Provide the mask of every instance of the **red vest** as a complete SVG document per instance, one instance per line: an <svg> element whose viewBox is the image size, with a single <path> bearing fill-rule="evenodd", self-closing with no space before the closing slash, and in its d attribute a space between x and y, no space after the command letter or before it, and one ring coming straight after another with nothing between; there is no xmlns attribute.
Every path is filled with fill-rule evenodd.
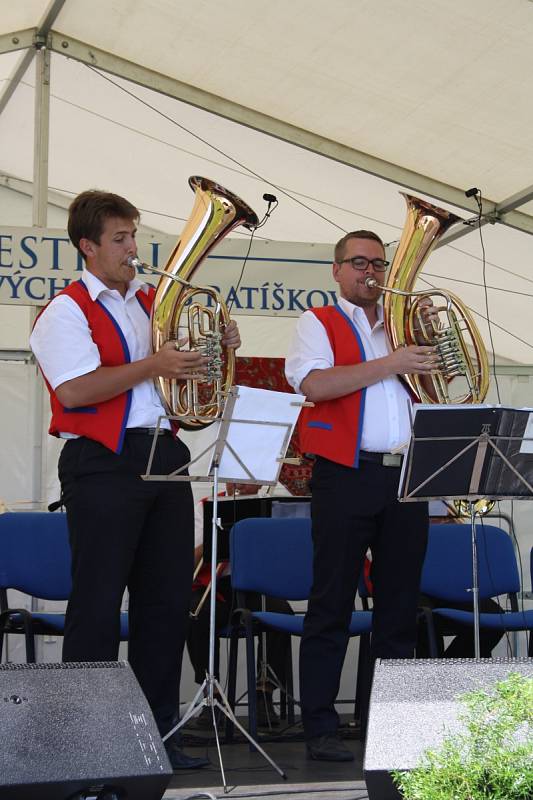
<svg viewBox="0 0 533 800"><path fill-rule="evenodd" d="M131 403L132 393L131 389L109 400L89 406L73 408L65 408L59 401L56 394L45 379L50 395L52 415L49 433L58 436L61 431L88 437L102 444L117 453L121 452ZM129 348L120 327L115 319L99 300L92 300L84 283L80 280L71 284L59 293L67 295L77 303L87 319L93 340L98 348L102 366L116 366L131 362ZM155 291L151 286L147 295L141 288L136 294L137 299L149 317Z"/></svg>
<svg viewBox="0 0 533 800"><path fill-rule="evenodd" d="M305 453L312 453L349 467L357 467L358 463L366 390L363 388L352 393L332 400L317 402L313 408L303 408L299 418L300 450ZM334 355L334 366L354 365L366 361L363 345L355 325L339 306L337 305L310 309L325 327Z"/></svg>

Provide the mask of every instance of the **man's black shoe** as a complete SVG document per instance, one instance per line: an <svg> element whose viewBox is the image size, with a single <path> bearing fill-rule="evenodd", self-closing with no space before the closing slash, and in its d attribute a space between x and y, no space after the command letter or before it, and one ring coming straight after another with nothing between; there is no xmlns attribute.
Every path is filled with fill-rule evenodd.
<svg viewBox="0 0 533 800"><path fill-rule="evenodd" d="M338 762L346 762L354 760L354 755L335 734L327 734L322 736L309 739L306 743L307 753L309 758L314 760Z"/></svg>
<svg viewBox="0 0 533 800"><path fill-rule="evenodd" d="M211 707L205 706L197 717L189 721L190 726L198 730L213 730L213 717ZM223 712L217 707L214 708L217 729L223 728L224 722Z"/></svg>
<svg viewBox="0 0 533 800"><path fill-rule="evenodd" d="M171 740L170 742L165 743L166 752L173 770L181 770L198 769L210 764L209 759L202 757L194 757L188 756L177 742Z"/></svg>

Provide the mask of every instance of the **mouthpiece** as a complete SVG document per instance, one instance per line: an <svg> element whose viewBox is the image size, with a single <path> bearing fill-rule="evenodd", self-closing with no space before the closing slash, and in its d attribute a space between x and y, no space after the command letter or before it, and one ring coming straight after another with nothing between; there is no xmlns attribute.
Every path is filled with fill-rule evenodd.
<svg viewBox="0 0 533 800"><path fill-rule="evenodd" d="M127 260L128 265L136 269L142 268L143 269L149 270L153 273L160 275L183 286L195 288L193 284L183 279L179 276L152 266L146 262L142 262L139 258L130 256Z"/></svg>
<svg viewBox="0 0 533 800"><path fill-rule="evenodd" d="M375 278L373 278L369 276L370 277L367 277L365 281L365 285L369 288L374 288L379 286L379 285Z"/></svg>

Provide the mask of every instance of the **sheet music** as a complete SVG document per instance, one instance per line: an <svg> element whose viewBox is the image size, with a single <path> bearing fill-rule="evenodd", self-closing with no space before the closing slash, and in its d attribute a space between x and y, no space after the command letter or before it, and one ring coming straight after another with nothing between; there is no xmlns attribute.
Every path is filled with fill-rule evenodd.
<svg viewBox="0 0 533 800"><path fill-rule="evenodd" d="M223 450L219 466L219 479L239 482L254 480L262 484L276 484L281 466L281 461L284 457L305 396L296 394L242 386L237 386L238 394L226 439L227 445Z"/></svg>

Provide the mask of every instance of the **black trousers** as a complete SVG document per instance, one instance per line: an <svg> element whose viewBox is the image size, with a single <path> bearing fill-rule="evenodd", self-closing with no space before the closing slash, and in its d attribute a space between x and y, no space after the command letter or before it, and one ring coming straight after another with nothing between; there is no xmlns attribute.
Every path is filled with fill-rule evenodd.
<svg viewBox="0 0 533 800"><path fill-rule="evenodd" d="M187 648L194 671L196 683L201 684L205 678L209 660L209 647L210 597L208 597L197 617L191 618L187 640ZM266 634L266 663L274 673L281 685L285 685L287 659L291 640L289 635L272 630ZM230 623L231 614L235 607L230 576L219 578L217 585L217 601L215 605L215 631L219 630ZM293 612L288 602L282 599L266 597L266 610L279 613L292 614ZM259 611L262 607L261 595L250 592L245 595L245 607L253 611ZM219 679L219 639L215 635L215 676ZM194 610L204 593L204 589L193 591L191 607ZM263 658L261 637L258 649L258 668ZM272 683L272 676L268 671L267 677Z"/></svg>
<svg viewBox="0 0 533 800"><path fill-rule="evenodd" d="M96 442L86 438L67 440L59 459L59 475L67 512L71 546L73 587L67 610L63 655L64 661L106 661L118 659L120 609L125 587L129 589L129 660L162 734L169 730L178 712L181 663L187 628L193 566L193 502L189 482L144 482L139 475L145 473L152 439L151 435L126 433L122 454L116 454ZM167 474L189 461L189 450L183 443L165 435L158 438L152 470L155 474Z"/></svg>
<svg viewBox="0 0 533 800"><path fill-rule="evenodd" d="M315 463L311 482L312 498L311 507L314 550L314 574L300 651L300 690L304 730L307 738L336 733L339 723L334 704L339 690L341 674L348 642L348 628L359 577L367 549L372 550L373 613L372 654L374 658L408 658L413 656L416 638L416 622L420 576L427 542L428 522L427 503L400 503L396 500L400 469L362 460L358 469L349 468L319 457Z"/></svg>

